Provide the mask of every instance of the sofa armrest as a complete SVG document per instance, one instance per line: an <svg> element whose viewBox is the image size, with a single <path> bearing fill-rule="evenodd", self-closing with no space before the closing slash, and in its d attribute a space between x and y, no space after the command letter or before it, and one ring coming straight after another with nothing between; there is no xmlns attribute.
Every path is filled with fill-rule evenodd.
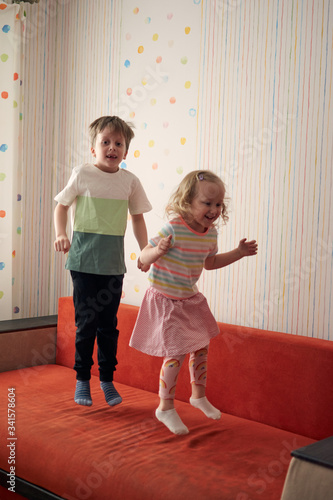
<svg viewBox="0 0 333 500"><path fill-rule="evenodd" d="M3 372L12 370L40 365L55 363L56 353L56 327L54 327L9 332L0 334L0 372Z"/></svg>

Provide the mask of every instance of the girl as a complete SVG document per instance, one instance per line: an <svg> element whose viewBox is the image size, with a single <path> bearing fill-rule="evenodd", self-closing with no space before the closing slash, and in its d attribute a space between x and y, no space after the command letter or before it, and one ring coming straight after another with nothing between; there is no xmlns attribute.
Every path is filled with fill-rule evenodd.
<svg viewBox="0 0 333 500"><path fill-rule="evenodd" d="M210 339L218 335L219 329L205 298L198 290L196 284L203 269L212 270L226 266L246 256L255 255L257 251L256 241L246 242L246 238L242 239L237 248L229 252L217 254L217 232L215 224L221 216L224 222L228 220L225 199L225 186L218 176L208 170L197 170L186 175L166 207L166 212L170 220L141 252L140 259L143 266L153 265L149 277L150 284L142 303L130 342L131 346L147 354L164 357L160 375L159 395L160 403L155 413L158 420L165 424L172 433L185 435L189 432L174 408L174 401L177 378L186 354L190 353L189 365L192 393L190 400L191 405L201 410L208 418L217 419L221 418L221 412L210 403L205 396L208 347Z"/></svg>

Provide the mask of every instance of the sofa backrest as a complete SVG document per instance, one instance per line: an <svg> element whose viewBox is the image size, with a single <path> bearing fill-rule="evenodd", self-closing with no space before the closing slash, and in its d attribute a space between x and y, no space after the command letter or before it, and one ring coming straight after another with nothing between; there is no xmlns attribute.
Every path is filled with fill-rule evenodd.
<svg viewBox="0 0 333 500"><path fill-rule="evenodd" d="M223 412L259 422L306 436L315 439L322 439L333 434L333 342L311 338L219 323L220 335L211 341L208 360L207 398ZM120 332L118 346L118 363L114 381L158 393L159 371L163 359L149 356L129 347L129 340L137 317L138 307L121 303L118 314L118 327ZM56 363L72 368L74 364L75 330L73 301L71 297L64 297L59 299ZM190 396L190 385L187 367L183 366L177 383L176 398L186 402ZM92 373L98 375L97 357L95 351Z"/></svg>

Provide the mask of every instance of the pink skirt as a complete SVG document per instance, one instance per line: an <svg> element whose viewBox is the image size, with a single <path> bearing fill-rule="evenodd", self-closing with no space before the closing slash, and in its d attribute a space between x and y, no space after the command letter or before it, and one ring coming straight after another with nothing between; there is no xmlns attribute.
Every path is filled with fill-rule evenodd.
<svg viewBox="0 0 333 500"><path fill-rule="evenodd" d="M166 297L151 286L145 294L130 341L130 346L142 352L155 356L168 356L181 355L193 352L207 346L211 338L219 335L219 328L210 310L206 299L200 292L192 297L182 300L174 300Z"/></svg>

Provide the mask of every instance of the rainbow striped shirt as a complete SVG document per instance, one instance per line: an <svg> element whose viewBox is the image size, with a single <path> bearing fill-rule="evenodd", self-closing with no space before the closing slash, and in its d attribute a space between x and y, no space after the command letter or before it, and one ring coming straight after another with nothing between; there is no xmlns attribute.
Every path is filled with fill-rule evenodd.
<svg viewBox="0 0 333 500"><path fill-rule="evenodd" d="M149 240L150 244L155 247L161 239L166 237L172 233L172 246L166 255L161 257L153 264L148 278L152 286L164 295L172 299L176 300L189 298L199 292L196 284L203 270L205 259L217 253L217 232L214 226L203 233L199 233L193 230L187 225L183 219L179 217L172 220L165 224L156 237Z"/></svg>

